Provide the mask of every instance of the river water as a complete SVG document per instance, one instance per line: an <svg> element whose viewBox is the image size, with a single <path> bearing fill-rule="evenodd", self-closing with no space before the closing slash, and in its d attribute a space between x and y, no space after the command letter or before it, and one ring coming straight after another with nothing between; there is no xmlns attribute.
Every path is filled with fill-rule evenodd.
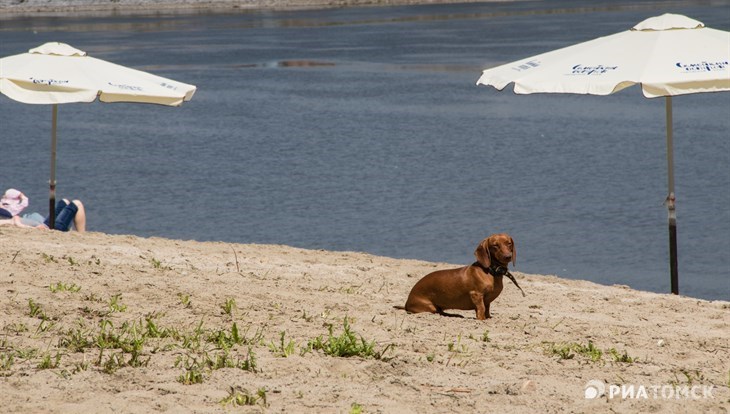
<svg viewBox="0 0 730 414"><path fill-rule="evenodd" d="M624 285L656 292L669 292L668 237L666 211L666 161L664 100L643 98L637 86L608 97L561 95L520 96L474 85L483 68L628 29L646 18L668 12L686 14L716 29L730 30L729 2L525 1L517 2L266 12L159 14L127 16L0 18L0 56L20 53L48 41L61 41L87 51L90 55L197 85L195 99L179 108L124 104L72 104L59 107L58 195L85 200L91 230L117 234L245 243L273 243L318 249L359 251L388 256L467 264L479 240L494 232L510 232L517 244L517 271ZM673 99L679 248L680 294L702 298L730 300L730 93L686 96ZM51 107L25 105L0 97L0 187L18 187L31 197L31 210L46 212Z"/></svg>

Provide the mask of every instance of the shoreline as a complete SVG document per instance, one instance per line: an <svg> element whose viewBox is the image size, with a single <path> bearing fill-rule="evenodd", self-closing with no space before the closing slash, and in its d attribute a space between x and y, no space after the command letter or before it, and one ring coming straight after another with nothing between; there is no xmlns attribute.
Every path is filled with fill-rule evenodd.
<svg viewBox="0 0 730 414"><path fill-rule="evenodd" d="M527 296L508 283L492 305L492 319L476 321L474 311L455 311L462 318L449 318L434 314L408 314L392 307L403 304L413 284L428 272L456 265L390 258L361 253L302 249L287 246L186 241L88 232L79 234L2 227L0 235L4 248L0 258L0 286L6 298L0 302L0 387L6 412L109 413L190 412L225 412L245 401L250 412L310 412L314 413L373 412L431 413L489 410L515 413L577 411L700 413L730 409L730 302L697 299L541 275L513 272ZM371 346L351 356L329 354L315 344L348 337ZM614 390L647 389L649 397L620 397ZM656 388L668 395L650 395ZM596 393L587 393L597 383Z"/></svg>

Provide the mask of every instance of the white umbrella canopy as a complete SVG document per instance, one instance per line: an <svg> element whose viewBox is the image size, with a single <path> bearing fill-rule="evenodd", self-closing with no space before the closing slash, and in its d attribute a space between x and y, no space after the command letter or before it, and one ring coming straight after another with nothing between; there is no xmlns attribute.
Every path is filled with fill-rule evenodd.
<svg viewBox="0 0 730 414"><path fill-rule="evenodd" d="M57 137L57 118L58 104L99 101L104 102L117 102L144 103L171 106L178 106L192 98L196 90L194 85L179 82L88 56L85 52L63 43L51 42L30 50L26 53L0 58L0 93L16 101L28 104L53 104L51 147L51 162L49 211L51 228L54 228L56 155Z"/></svg>
<svg viewBox="0 0 730 414"><path fill-rule="evenodd" d="M514 81L514 92L518 94L545 93L563 93L608 95L640 83L644 96L649 98L708 92L730 91L730 32L707 28L699 21L680 15L666 14L661 16L650 18L625 31L485 70L477 82L478 85L491 85L500 91Z"/></svg>
<svg viewBox="0 0 730 414"><path fill-rule="evenodd" d="M44 44L25 53L0 59L0 92L12 99L26 104L55 104L81 102L92 102L98 99L103 102L122 102L147 103L174 106L178 106L191 99L196 90L195 86L179 82L91 57L84 52L62 43L53 42Z"/></svg>
<svg viewBox="0 0 730 414"><path fill-rule="evenodd" d="M501 91L513 82L515 94L550 93L560 93L608 95L637 84L641 86L644 96L648 98L666 97L666 125L668 176L668 188L667 205L669 216L671 291L678 295L678 283L673 152L672 115L671 97L687 94L730 91L730 32L708 28L703 23L685 16L673 14L666 14L644 20L629 30L484 70L476 85L492 86Z"/></svg>

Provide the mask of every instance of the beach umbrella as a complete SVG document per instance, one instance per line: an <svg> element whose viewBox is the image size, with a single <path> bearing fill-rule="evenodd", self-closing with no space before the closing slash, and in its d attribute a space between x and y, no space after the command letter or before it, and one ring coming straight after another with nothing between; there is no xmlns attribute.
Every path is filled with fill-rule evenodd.
<svg viewBox="0 0 730 414"><path fill-rule="evenodd" d="M644 20L629 30L491 68L483 71L476 85L490 85L500 91L513 82L515 94L558 93L609 95L636 84L640 85L644 96L648 98L665 97L668 180L668 195L665 203L668 210L671 292L678 295L677 244L674 179L672 117L672 96L698 93L730 91L730 32L708 28L701 22L681 15L666 14Z"/></svg>
<svg viewBox="0 0 730 414"><path fill-rule="evenodd" d="M0 58L0 93L16 101L28 104L52 104L51 160L50 185L50 227L54 228L56 155L58 104L95 101L145 103L172 106L178 106L191 99L196 90L195 86L179 82L88 56L85 52L63 43L50 42L21 54Z"/></svg>

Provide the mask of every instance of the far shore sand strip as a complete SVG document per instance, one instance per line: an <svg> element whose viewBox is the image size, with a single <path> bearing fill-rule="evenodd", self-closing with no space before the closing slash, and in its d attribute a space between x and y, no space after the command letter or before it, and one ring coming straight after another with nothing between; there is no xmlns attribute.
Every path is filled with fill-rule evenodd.
<svg viewBox="0 0 730 414"><path fill-rule="evenodd" d="M0 0L0 20L15 15L72 14L131 14L155 12L174 13L186 13L203 11L282 10L315 9L350 7L415 5L490 2L519 1L520 0L219 0L103 0Z"/></svg>

